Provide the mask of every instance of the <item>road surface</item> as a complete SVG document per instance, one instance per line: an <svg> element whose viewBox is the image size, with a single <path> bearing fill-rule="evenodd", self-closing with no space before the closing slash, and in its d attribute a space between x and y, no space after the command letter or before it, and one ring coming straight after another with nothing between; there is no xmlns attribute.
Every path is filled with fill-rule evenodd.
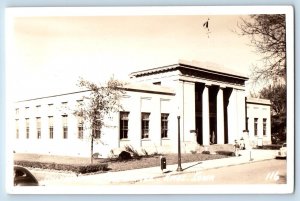
<svg viewBox="0 0 300 201"><path fill-rule="evenodd" d="M170 185L183 184L222 184L286 184L286 160L278 160L274 159L272 160L262 161L239 165L219 168L215 169L205 170L192 173L185 173L171 176L171 175L161 178L144 180L144 181L137 182L134 184L166 184Z"/></svg>

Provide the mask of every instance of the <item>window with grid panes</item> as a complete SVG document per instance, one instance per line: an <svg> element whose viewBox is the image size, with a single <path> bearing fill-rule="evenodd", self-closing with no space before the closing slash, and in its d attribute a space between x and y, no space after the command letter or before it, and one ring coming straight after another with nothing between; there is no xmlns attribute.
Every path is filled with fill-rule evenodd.
<svg viewBox="0 0 300 201"><path fill-rule="evenodd" d="M16 139L19 139L19 119L16 119Z"/></svg>
<svg viewBox="0 0 300 201"><path fill-rule="evenodd" d="M41 137L41 117L37 117L36 119L36 123L37 135L37 139L40 139Z"/></svg>
<svg viewBox="0 0 300 201"><path fill-rule="evenodd" d="M53 139L54 132L53 123L53 116L49 116L48 118L49 124L49 138L52 139Z"/></svg>
<svg viewBox="0 0 300 201"><path fill-rule="evenodd" d="M129 112L120 112L120 139L128 139L128 127L129 117L128 119L129 115Z"/></svg>
<svg viewBox="0 0 300 201"><path fill-rule="evenodd" d="M266 127L267 123L267 119L265 118L263 118L263 135L266 135L266 129L267 125Z"/></svg>
<svg viewBox="0 0 300 201"><path fill-rule="evenodd" d="M25 120L26 134L26 138L29 139L30 129L30 122L29 118L26 118Z"/></svg>
<svg viewBox="0 0 300 201"><path fill-rule="evenodd" d="M142 137L141 135L142 139L150 138L149 137L149 121L150 113L142 113L141 117L142 133Z"/></svg>
<svg viewBox="0 0 300 201"><path fill-rule="evenodd" d="M166 113L162 113L161 116L161 138L167 138L168 136L168 118L169 114Z"/></svg>
<svg viewBox="0 0 300 201"><path fill-rule="evenodd" d="M82 116L78 116L78 139L83 139L83 117Z"/></svg>
<svg viewBox="0 0 300 201"><path fill-rule="evenodd" d="M68 129L67 118L68 116L67 115L63 115L62 117L63 131L63 139L67 139L68 137Z"/></svg>
<svg viewBox="0 0 300 201"><path fill-rule="evenodd" d="M258 134L258 118L254 118L254 135L257 136Z"/></svg>

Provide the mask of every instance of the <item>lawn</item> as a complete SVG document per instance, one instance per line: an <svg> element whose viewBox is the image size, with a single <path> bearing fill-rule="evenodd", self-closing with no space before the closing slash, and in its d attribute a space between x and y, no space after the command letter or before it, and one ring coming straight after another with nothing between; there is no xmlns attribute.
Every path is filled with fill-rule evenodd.
<svg viewBox="0 0 300 201"><path fill-rule="evenodd" d="M109 171L121 171L126 170L143 168L159 166L160 164L160 155L155 155L153 156L145 156L135 159L125 161L121 161L114 159L94 159L94 164L99 163L108 163ZM20 161L18 160L26 161L50 163L65 164L80 164L84 165L86 164L90 164L90 158L82 157L76 157L54 156L49 155L29 154L18 154L20 153L14 155L14 161ZM181 154L181 159L182 163L189 162L193 162L223 158L228 157L228 156L216 154L203 154L197 153L193 154L191 153ZM166 157L167 165L173 164L177 164L178 160L177 154L165 154L164 157Z"/></svg>
<svg viewBox="0 0 300 201"><path fill-rule="evenodd" d="M151 167L160 166L160 156L158 155L156 156L143 157L139 159L133 159L128 161L124 161L108 162L108 166L111 171L120 171L134 169L144 168ZM209 160L218 159L227 157L229 156L221 155L220 155L198 154L200 153L193 154L189 153L187 154L182 154L181 157L181 162L184 163L189 162L193 162ZM167 154L163 156L167 158L166 159L167 165L176 164L178 163L178 155L176 154Z"/></svg>

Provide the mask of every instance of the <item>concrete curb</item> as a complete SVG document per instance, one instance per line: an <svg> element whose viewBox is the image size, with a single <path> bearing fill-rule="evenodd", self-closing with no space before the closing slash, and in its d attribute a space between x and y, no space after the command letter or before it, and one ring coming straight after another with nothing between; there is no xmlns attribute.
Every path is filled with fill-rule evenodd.
<svg viewBox="0 0 300 201"><path fill-rule="evenodd" d="M125 181L118 181L110 182L110 184L114 184L119 183L117 184L135 183L140 182L145 180L154 179L164 178L165 177L178 175L195 173L207 170L223 168L224 167L229 167L233 166L246 164L264 161L275 159L272 157L268 157L266 158L257 159L246 161L243 160L243 161L236 163L229 163L215 166L209 167L193 170L188 170L180 172L174 171L169 174L165 174L156 176L148 176L145 178L136 179ZM223 159L217 159L213 160L209 160L210 162L212 161L216 162L216 160L225 160ZM203 161L204 163L209 161ZM159 169L159 166L156 168ZM200 163L202 162L197 162ZM188 164L190 163L185 163ZM182 165L184 165L183 163ZM174 166L173 164L172 166Z"/></svg>
<svg viewBox="0 0 300 201"><path fill-rule="evenodd" d="M253 160L250 160L250 153L248 150L240 153L243 154L239 157L233 157L218 159L186 163L182 163L183 172L176 172L177 164L167 165L167 169L163 172L161 171L159 166L140 169L126 170L127 171L109 172L102 174L80 175L76 177L69 177L64 179L52 180L45 180L45 184L52 186L53 185L92 185L100 185L133 184L145 181L169 177L178 175L191 174L196 173L207 170L246 164L275 159L275 152L269 151L253 151L251 157L252 155Z"/></svg>

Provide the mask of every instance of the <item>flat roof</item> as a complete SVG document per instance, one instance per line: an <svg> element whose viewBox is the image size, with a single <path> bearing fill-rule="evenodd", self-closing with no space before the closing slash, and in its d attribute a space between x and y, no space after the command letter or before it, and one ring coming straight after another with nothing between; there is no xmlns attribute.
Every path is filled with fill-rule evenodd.
<svg viewBox="0 0 300 201"><path fill-rule="evenodd" d="M175 95L175 91L172 89L168 87L157 85L141 83L126 83L123 88L126 91L142 92L147 93L153 93L167 95ZM74 94L87 92L91 90L80 90L78 91L77 91L62 93L46 96L44 96L32 98L16 101L17 103L19 102L23 102L35 100L50 98L61 96L70 95Z"/></svg>
<svg viewBox="0 0 300 201"><path fill-rule="evenodd" d="M268 99L255 98L251 97L247 97L246 102L249 103L256 104L271 105L271 101Z"/></svg>
<svg viewBox="0 0 300 201"><path fill-rule="evenodd" d="M155 74L160 73L166 71L170 71L175 70L181 67L182 68L192 69L198 71L204 71L209 73L218 74L226 76L233 77L245 80L248 80L248 77L243 74L224 67L214 63L206 62L194 61L196 60L190 61L180 59L177 64L175 64L164 66L148 69L143 70L134 72L129 75L131 78L134 77L139 77L150 74Z"/></svg>

